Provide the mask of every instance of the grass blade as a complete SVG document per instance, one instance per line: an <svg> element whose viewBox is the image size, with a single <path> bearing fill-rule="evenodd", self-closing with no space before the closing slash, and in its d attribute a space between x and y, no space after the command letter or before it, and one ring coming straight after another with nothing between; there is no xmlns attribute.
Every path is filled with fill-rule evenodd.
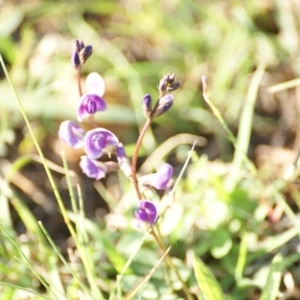
<svg viewBox="0 0 300 300"><path fill-rule="evenodd" d="M272 262L272 264L268 274L266 283L263 291L260 300L275 300L277 297L278 292L282 275L282 256L279 252L274 258Z"/></svg>
<svg viewBox="0 0 300 300"><path fill-rule="evenodd" d="M223 298L222 290L213 274L212 273L204 264L200 259L194 256L194 270L197 281L201 292L200 291L199 299L204 300L222 300Z"/></svg>
<svg viewBox="0 0 300 300"><path fill-rule="evenodd" d="M170 246L163 255L155 265L145 277L128 293L124 299L124 300L128 300L132 298L143 286L151 277L158 267L162 262L163 260L169 252L171 248Z"/></svg>

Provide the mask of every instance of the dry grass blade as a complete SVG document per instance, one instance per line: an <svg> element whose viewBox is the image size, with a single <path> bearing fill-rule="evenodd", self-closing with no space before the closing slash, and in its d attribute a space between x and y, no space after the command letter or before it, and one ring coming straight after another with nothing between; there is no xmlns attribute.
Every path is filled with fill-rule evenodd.
<svg viewBox="0 0 300 300"><path fill-rule="evenodd" d="M128 300L132 298L143 286L146 282L148 282L151 277L156 270L162 262L163 260L169 252L171 248L170 246L163 255L155 265L146 276L144 276L142 280L135 286L132 289L124 298L124 300Z"/></svg>

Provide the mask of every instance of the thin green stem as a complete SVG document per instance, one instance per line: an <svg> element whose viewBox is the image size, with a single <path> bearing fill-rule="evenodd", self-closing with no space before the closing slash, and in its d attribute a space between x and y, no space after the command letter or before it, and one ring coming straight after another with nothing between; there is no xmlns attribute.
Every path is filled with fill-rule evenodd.
<svg viewBox="0 0 300 300"><path fill-rule="evenodd" d="M256 174L257 173L256 169L254 165L249 159L244 151L240 147L236 138L231 131L227 125L224 119L221 114L212 101L209 95L208 90L207 76L202 76L203 91L203 95L204 99L208 105L209 105L213 112L215 116L218 120L226 132L229 140L234 146L237 151L239 151L244 158L248 168L251 172L252 174Z"/></svg>
<svg viewBox="0 0 300 300"><path fill-rule="evenodd" d="M237 138L237 143L240 150L236 151L235 150L233 162L236 167L239 168L241 167L245 160L245 156L244 153L247 153L249 146L251 133L252 129L253 117L255 105L260 84L263 76L265 72L265 63L261 63L257 69L252 77L247 94L242 110L240 120L238 133Z"/></svg>
<svg viewBox="0 0 300 300"><path fill-rule="evenodd" d="M5 64L1 55L0 56L0 61L7 79L10 86L17 101L20 110L29 132L32 138L33 142L40 157L51 186L60 208L64 219L71 233L75 234L74 230L73 229L67 216L66 211L64 207L63 202L58 190L51 172L47 164L47 162L39 144L38 143L28 118L26 114L20 99L15 90L9 77Z"/></svg>

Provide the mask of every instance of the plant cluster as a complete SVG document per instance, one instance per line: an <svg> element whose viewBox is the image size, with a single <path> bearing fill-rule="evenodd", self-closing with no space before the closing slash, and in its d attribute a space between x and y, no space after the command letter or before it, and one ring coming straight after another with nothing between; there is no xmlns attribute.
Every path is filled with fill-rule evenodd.
<svg viewBox="0 0 300 300"><path fill-rule="evenodd" d="M138 177L137 172L137 162L140 148L143 138L153 119L160 116L169 110L173 106L174 97L170 92L174 91L181 85L175 79L175 74L165 75L160 81L158 85L159 94L156 103L152 106L152 97L147 93L143 98L141 104L146 121L137 141L133 157L132 162L128 159L123 145L114 133L104 128L100 127L96 122L94 116L98 112L104 112L107 108L107 104L103 97L105 90L105 84L103 79L98 73L93 72L88 75L85 82L86 94L82 94L81 79L81 69L92 53L92 45L85 46L82 40L78 39L74 41L71 61L77 73L79 97L80 97L77 107L77 118L78 122L83 122L87 117L94 128L86 132L77 122L69 120L64 121L60 126L58 134L60 138L71 147L76 148L84 148L85 155L81 157L80 166L83 172L89 177L98 180L105 177L107 173L115 171L119 169L123 171L125 175L134 185L139 203L135 212L135 216L139 222L144 222L153 226L157 219L157 209L154 203L152 202L143 195L143 191L150 189L164 190L172 184L173 167L169 164L164 164L154 173L148 174ZM104 154L108 155L108 161L98 161ZM117 157L117 162L113 160L113 155Z"/></svg>

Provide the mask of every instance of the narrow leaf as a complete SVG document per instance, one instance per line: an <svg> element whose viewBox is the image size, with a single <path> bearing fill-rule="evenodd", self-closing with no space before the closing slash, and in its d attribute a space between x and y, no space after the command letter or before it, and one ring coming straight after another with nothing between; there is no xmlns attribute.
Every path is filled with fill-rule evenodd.
<svg viewBox="0 0 300 300"><path fill-rule="evenodd" d="M223 298L222 290L213 274L212 273L204 264L199 258L195 257L194 258L194 268L195 274L200 290L201 291L199 296L198 299L205 300L222 300Z"/></svg>
<svg viewBox="0 0 300 300"><path fill-rule="evenodd" d="M282 256L279 252L274 258L268 274L266 283L263 290L260 300L275 300L277 297L278 292L282 275Z"/></svg>

